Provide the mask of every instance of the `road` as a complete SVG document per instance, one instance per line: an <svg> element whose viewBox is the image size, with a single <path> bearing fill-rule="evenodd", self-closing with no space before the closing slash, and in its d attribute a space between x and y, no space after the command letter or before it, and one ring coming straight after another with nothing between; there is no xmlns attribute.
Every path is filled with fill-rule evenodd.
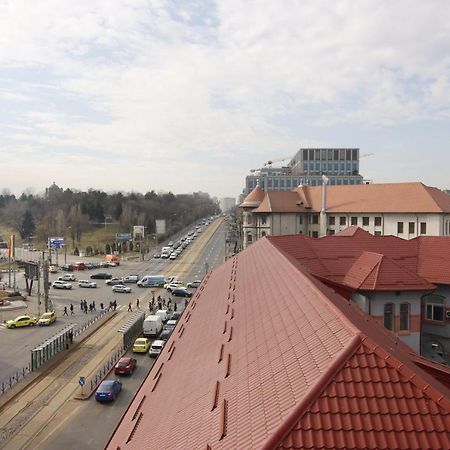
<svg viewBox="0 0 450 450"><path fill-rule="evenodd" d="M69 396L61 406L51 421L40 427L34 438L30 440L29 435L26 440L21 440L19 435L16 441L10 442L5 448L21 448L55 450L63 448L66 450L83 448L96 449L104 448L110 436L148 372L154 361L146 355L137 355L138 363L138 368L132 376L123 379L123 390L114 403L110 404L98 404L93 397L86 401L75 400ZM176 274L183 277L185 281L202 278L205 273L205 266L209 271L224 261L224 249L225 225L221 224L216 231L208 236L205 231L193 244L199 242L197 246L190 244L188 253L183 252L182 258L169 265L167 261L155 260L137 263L134 268L140 270L141 274L161 272L167 274ZM126 306L130 298L134 300L138 294L140 299L145 301L140 305L147 305L146 300L150 299L153 291L144 288L140 289L136 288L131 296L124 294L120 296L118 312L120 316L126 317ZM59 308L64 304L70 303L73 292L63 292L62 298L58 302ZM92 295L97 294L96 298L101 299L101 290L109 293L109 288L104 287L90 290ZM129 273L126 266L119 266L114 273L121 275ZM183 309L185 299L178 299L179 309ZM21 432L26 436L26 429ZM28 426L32 428L32 422Z"/></svg>

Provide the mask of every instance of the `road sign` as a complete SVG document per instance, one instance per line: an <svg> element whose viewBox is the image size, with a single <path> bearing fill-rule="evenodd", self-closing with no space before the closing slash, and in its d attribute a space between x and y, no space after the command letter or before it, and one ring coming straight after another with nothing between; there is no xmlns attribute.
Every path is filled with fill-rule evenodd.
<svg viewBox="0 0 450 450"><path fill-rule="evenodd" d="M80 376L79 380L79 384L80 386L84 386L85 384L85 377Z"/></svg>
<svg viewBox="0 0 450 450"><path fill-rule="evenodd" d="M64 238L60 237L56 237L54 238L50 238L49 241L49 248L54 249L59 249L64 248L65 242L64 243Z"/></svg>
<svg viewBox="0 0 450 450"><path fill-rule="evenodd" d="M132 236L131 233L116 233L116 241L119 242L123 242L130 241L132 240Z"/></svg>

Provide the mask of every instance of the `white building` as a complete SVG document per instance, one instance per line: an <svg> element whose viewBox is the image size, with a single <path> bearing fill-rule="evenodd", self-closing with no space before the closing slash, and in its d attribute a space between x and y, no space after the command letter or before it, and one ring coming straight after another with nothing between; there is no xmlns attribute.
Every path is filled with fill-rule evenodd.
<svg viewBox="0 0 450 450"><path fill-rule="evenodd" d="M225 213L230 211L234 209L236 205L236 199L234 198L228 197L224 197L226 198L222 198L220 202L220 207L223 213L224 212Z"/></svg>

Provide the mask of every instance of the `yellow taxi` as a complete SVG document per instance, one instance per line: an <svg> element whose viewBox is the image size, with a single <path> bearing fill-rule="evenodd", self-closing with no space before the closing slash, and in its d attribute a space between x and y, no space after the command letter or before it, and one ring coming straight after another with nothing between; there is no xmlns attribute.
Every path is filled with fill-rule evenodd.
<svg viewBox="0 0 450 450"><path fill-rule="evenodd" d="M8 320L6 323L7 328L13 329L13 328L29 326L33 326L37 323L38 319L37 318L33 316L23 315L24 316L19 316L12 320Z"/></svg>
<svg viewBox="0 0 450 450"><path fill-rule="evenodd" d="M39 318L38 325L41 326L48 326L55 322L56 320L56 315L54 311L50 311L45 313Z"/></svg>
<svg viewBox="0 0 450 450"><path fill-rule="evenodd" d="M151 344L150 339L146 338L137 338L133 346L133 352L138 353L147 353L150 348Z"/></svg>

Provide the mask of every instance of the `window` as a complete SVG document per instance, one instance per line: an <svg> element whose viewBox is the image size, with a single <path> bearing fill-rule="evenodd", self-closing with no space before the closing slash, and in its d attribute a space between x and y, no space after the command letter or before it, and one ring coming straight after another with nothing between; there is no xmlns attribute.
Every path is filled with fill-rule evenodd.
<svg viewBox="0 0 450 450"><path fill-rule="evenodd" d="M253 215L249 214L247 216L247 224L252 224L252 216Z"/></svg>
<svg viewBox="0 0 450 450"><path fill-rule="evenodd" d="M369 226L369 217L365 216L362 218L362 222L363 226Z"/></svg>
<svg viewBox="0 0 450 450"><path fill-rule="evenodd" d="M346 150L346 160L351 160L352 153L351 150Z"/></svg>
<svg viewBox="0 0 450 450"><path fill-rule="evenodd" d="M267 224L266 223L267 216L265 215L261 215L261 224L263 225Z"/></svg>
<svg viewBox="0 0 450 450"><path fill-rule="evenodd" d="M317 215L313 215L312 218L312 224L318 224L319 222L319 215L315 214Z"/></svg>
<svg viewBox="0 0 450 450"><path fill-rule="evenodd" d="M303 155L303 160L307 160L308 158L308 151L309 150L305 149L302 151Z"/></svg>
<svg viewBox="0 0 450 450"><path fill-rule="evenodd" d="M278 189L279 184L279 180L275 178L273 180L273 185L274 189Z"/></svg>
<svg viewBox="0 0 450 450"><path fill-rule="evenodd" d="M408 228L409 232L409 234L414 234L415 232L415 223L413 222L409 222Z"/></svg>
<svg viewBox="0 0 450 450"><path fill-rule="evenodd" d="M378 216L374 218L374 226L378 227L381 226L382 222L382 218Z"/></svg>
<svg viewBox="0 0 450 450"><path fill-rule="evenodd" d="M330 235L330 236L335 234L335 230L328 230L328 235Z"/></svg>
<svg viewBox="0 0 450 450"><path fill-rule="evenodd" d="M384 327L392 331L394 330L394 304L392 303L388 303L384 305Z"/></svg>
<svg viewBox="0 0 450 450"><path fill-rule="evenodd" d="M352 159L353 161L357 161L358 159L358 150L356 149L352 149Z"/></svg>
<svg viewBox="0 0 450 450"><path fill-rule="evenodd" d="M252 234L250 233L248 233L247 238L247 243L250 244L252 243Z"/></svg>
<svg viewBox="0 0 450 450"><path fill-rule="evenodd" d="M403 222L398 222L397 225L397 233L399 234L403 234Z"/></svg>
<svg viewBox="0 0 450 450"><path fill-rule="evenodd" d="M318 232L317 231L313 231L312 233L312 237L314 238L318 238Z"/></svg>
<svg viewBox="0 0 450 450"><path fill-rule="evenodd" d="M410 327L410 307L409 303L404 303L400 304L400 314L399 331L409 331Z"/></svg>
<svg viewBox="0 0 450 450"><path fill-rule="evenodd" d="M302 225L303 225L303 215L299 215L299 224Z"/></svg>
<svg viewBox="0 0 450 450"><path fill-rule="evenodd" d="M351 225L352 225L356 226L358 222L357 218L358 220L358 218L354 216L352 216L351 219Z"/></svg>
<svg viewBox="0 0 450 450"><path fill-rule="evenodd" d="M381 236L381 234L382 236L381 231L375 231L374 234L376 236Z"/></svg>
<svg viewBox="0 0 450 450"><path fill-rule="evenodd" d="M345 226L346 224L346 218L345 216L341 216L340 219L340 224L341 226Z"/></svg>
<svg viewBox="0 0 450 450"><path fill-rule="evenodd" d="M264 230L261 234L261 237L265 237L266 236L266 232Z"/></svg>
<svg viewBox="0 0 450 450"><path fill-rule="evenodd" d="M420 225L420 234L424 234L425 236L426 232L426 224L427 226L426 222L421 222Z"/></svg>
<svg viewBox="0 0 450 450"><path fill-rule="evenodd" d="M444 321L444 303L443 298L435 295L429 295L426 300L426 307L425 318L428 320L440 321Z"/></svg>
<svg viewBox="0 0 450 450"><path fill-rule="evenodd" d="M329 225L335 225L335 216L329 216Z"/></svg>

